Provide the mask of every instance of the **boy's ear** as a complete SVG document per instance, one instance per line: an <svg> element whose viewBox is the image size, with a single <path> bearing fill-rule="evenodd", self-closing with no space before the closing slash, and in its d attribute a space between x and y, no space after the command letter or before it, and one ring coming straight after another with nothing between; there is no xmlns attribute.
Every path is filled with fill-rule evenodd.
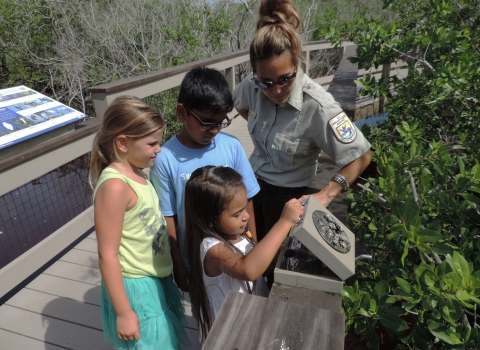
<svg viewBox="0 0 480 350"><path fill-rule="evenodd" d="M128 149L128 138L124 135L119 135L115 140L115 144L119 151L126 153Z"/></svg>
<svg viewBox="0 0 480 350"><path fill-rule="evenodd" d="M183 105L184 104L178 103L176 107L176 111L177 117L180 122L184 122L186 118L188 113Z"/></svg>

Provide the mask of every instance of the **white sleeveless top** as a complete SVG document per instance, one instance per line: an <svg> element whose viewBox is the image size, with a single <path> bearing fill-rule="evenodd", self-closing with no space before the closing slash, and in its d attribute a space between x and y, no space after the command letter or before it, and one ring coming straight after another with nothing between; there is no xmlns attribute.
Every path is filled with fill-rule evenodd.
<svg viewBox="0 0 480 350"><path fill-rule="evenodd" d="M229 291L234 291L242 293L248 293L245 282L231 277L224 273L214 277L210 277L205 274L204 263L205 255L210 248L222 242L214 238L205 238L202 242L200 248L203 276L206 292L210 305L210 313L212 317L212 323L216 318L224 301L226 296ZM257 279L255 289L252 293L259 296L268 297L269 292L264 279L262 276ZM245 255L253 248L251 243L247 239L243 238L242 240L234 245ZM253 282L248 282L251 289L253 286Z"/></svg>

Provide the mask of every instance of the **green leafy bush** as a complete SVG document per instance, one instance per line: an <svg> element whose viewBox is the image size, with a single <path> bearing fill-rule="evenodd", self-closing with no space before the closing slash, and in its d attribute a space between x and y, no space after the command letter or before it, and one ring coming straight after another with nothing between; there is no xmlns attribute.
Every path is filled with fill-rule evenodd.
<svg viewBox="0 0 480 350"><path fill-rule="evenodd" d="M410 74L402 80L395 76L378 80L369 75L359 81L366 95L388 98L389 121L381 126L362 129L372 144L372 152L378 175L364 180L364 190L349 193L350 207L349 225L358 240L373 256L372 262L358 262L356 275L347 281L343 297L343 308L347 321L346 329L368 344L369 348L420 349L480 349L480 337L477 322L477 305L480 301L480 161L477 135L480 127L480 35L478 29L480 22L480 4L476 1L415 1L401 0L396 2L386 1L384 6L399 15L392 21L357 19L349 31L330 30L330 38L337 40L352 40L358 45L357 56L351 60L363 68L403 61Z"/></svg>

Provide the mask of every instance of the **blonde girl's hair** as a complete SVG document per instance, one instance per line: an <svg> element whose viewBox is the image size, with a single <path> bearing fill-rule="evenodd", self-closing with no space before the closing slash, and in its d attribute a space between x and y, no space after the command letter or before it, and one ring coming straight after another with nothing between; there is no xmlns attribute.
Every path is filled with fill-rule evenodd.
<svg viewBox="0 0 480 350"><path fill-rule="evenodd" d="M291 0L262 0L259 10L259 18L257 22L257 31L250 46L250 60L253 71L256 72L256 62L259 60L264 60L283 55L287 51L291 53L292 63L295 67L304 59L302 52L302 40L300 36L304 29L300 18L296 11L294 4Z"/></svg>
<svg viewBox="0 0 480 350"><path fill-rule="evenodd" d="M112 162L120 160L116 145L116 140L118 136L122 135L126 136L129 140L134 142L149 135L164 127L164 121L160 113L140 99L133 96L118 96L111 104L105 112L102 123L102 127L95 137L92 148L89 175L89 183L93 189L102 171Z"/></svg>
<svg viewBox="0 0 480 350"><path fill-rule="evenodd" d="M195 170L191 175L186 185L185 192L185 246L190 267L189 284L193 315L199 321L202 338L206 337L212 325L212 317L203 279L203 265L200 254L200 247L204 239L209 237L217 239L234 252L243 255L241 251L228 241L227 237L223 234L219 228L222 213L227 209L236 194L246 191L242 176L232 168L217 166L205 166ZM255 287L251 288L249 282L245 281L246 290L251 294ZM255 241L245 237L254 245Z"/></svg>

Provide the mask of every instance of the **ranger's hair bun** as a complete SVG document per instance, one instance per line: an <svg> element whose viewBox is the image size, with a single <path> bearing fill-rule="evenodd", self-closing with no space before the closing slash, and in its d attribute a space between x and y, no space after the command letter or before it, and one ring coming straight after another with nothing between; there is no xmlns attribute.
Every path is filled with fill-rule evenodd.
<svg viewBox="0 0 480 350"><path fill-rule="evenodd" d="M297 13L294 5L291 0L262 0L259 11L259 18L257 22L257 30L265 26L272 25L289 25L299 33L303 33L303 26L300 18Z"/></svg>

